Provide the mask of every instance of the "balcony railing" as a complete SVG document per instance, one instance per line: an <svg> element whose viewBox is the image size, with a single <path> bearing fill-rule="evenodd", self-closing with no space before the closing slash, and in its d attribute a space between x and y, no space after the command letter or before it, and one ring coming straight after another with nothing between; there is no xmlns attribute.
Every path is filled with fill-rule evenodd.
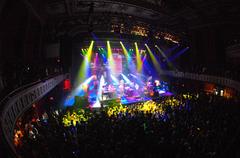
<svg viewBox="0 0 240 158"><path fill-rule="evenodd" d="M40 99L50 91L57 85L66 78L66 75L59 75L59 76L34 84L29 86L21 87L20 89L16 90L8 96L2 104L1 106L4 106L1 115L1 126L3 133L3 135L7 143L11 148L14 153L16 154L15 149L13 145L13 135L15 125L17 118L29 108L31 107L32 103ZM210 82L232 88L240 92L240 82L225 78L208 75L190 73L186 72L187 73L176 71L164 71L161 75L171 76L171 77L187 79L202 81Z"/></svg>
<svg viewBox="0 0 240 158"><path fill-rule="evenodd" d="M57 76L44 81L36 82L23 86L14 91L5 97L1 102L1 106L3 106L2 111L0 116L2 133L5 140L15 154L16 154L15 149L13 145L13 141L14 129L17 118L33 105L31 104L33 103L40 99L44 96L54 88L62 81L66 78L66 75L59 75Z"/></svg>
<svg viewBox="0 0 240 158"><path fill-rule="evenodd" d="M213 76L209 75L199 74L185 72L175 71L165 71L161 73L163 74L161 75L165 75L178 78L181 78L194 80L203 81L215 83L219 85L220 85L235 89L235 90L240 92L240 82L230 79L229 79L222 77Z"/></svg>

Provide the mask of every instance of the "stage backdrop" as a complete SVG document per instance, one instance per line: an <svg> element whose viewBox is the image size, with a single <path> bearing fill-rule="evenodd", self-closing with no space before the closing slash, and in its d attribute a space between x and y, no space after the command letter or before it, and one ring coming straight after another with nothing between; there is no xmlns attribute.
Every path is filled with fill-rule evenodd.
<svg viewBox="0 0 240 158"><path fill-rule="evenodd" d="M121 74L122 72L122 56L116 53L113 53L114 66L113 75L117 76Z"/></svg>

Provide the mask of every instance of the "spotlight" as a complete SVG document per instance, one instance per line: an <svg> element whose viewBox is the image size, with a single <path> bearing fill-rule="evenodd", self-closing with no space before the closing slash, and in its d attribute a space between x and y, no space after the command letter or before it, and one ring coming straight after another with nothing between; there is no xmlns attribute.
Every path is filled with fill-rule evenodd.
<svg viewBox="0 0 240 158"><path fill-rule="evenodd" d="M160 73L162 72L162 71L160 63L158 62L155 56L151 50L146 43L145 45L147 49L149 54L154 66L159 74Z"/></svg>
<svg viewBox="0 0 240 158"><path fill-rule="evenodd" d="M132 82L127 78L128 77L123 74L121 74L123 78L127 84L130 84Z"/></svg>
<svg viewBox="0 0 240 158"><path fill-rule="evenodd" d="M88 72L89 65L90 67L89 63L91 59L93 47L94 41L92 41L88 49L84 49L85 51L84 56L85 54L85 59L87 59L83 61L85 62L82 62L79 72L79 74L77 78L77 82L81 82L80 83L87 77L88 77L89 73Z"/></svg>

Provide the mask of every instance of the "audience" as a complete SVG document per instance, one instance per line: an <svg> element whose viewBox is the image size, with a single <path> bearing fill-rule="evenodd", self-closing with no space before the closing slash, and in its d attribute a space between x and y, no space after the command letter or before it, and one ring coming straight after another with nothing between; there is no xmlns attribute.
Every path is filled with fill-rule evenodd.
<svg viewBox="0 0 240 158"><path fill-rule="evenodd" d="M70 126L64 126L62 122L64 111L55 112L55 110L49 111L45 119L29 123L26 127L22 145L17 147L19 154L24 158L43 158L50 157L54 158L77 157L87 158L94 157L121 157L125 158L144 157L148 158L157 157L181 157L188 158L205 157L239 157L240 153L238 149L239 141L240 107L234 99L226 99L222 97L210 96L200 94L197 100L182 99L182 105L172 107L168 105L166 111L160 115L156 112L150 112L134 111L134 115L127 112L121 112L116 116L109 116L105 110L93 111L92 117L88 120L74 123L72 121Z"/></svg>

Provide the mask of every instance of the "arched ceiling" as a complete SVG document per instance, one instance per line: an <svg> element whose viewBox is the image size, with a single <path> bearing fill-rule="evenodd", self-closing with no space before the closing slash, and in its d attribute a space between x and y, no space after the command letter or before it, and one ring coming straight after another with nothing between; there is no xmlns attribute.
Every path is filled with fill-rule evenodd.
<svg viewBox="0 0 240 158"><path fill-rule="evenodd" d="M50 32L58 36L65 34L75 35L79 32L90 31L110 31L113 24L123 24L126 31L137 24L148 28L148 30L153 32L160 30L169 31L181 37L185 37L189 29L200 27L207 25L211 25L227 23L239 23L240 11L240 5L237 5L238 0L213 0L209 1L203 0L118 0L120 1L114 0L46 0L47 23L49 28L53 31Z"/></svg>

